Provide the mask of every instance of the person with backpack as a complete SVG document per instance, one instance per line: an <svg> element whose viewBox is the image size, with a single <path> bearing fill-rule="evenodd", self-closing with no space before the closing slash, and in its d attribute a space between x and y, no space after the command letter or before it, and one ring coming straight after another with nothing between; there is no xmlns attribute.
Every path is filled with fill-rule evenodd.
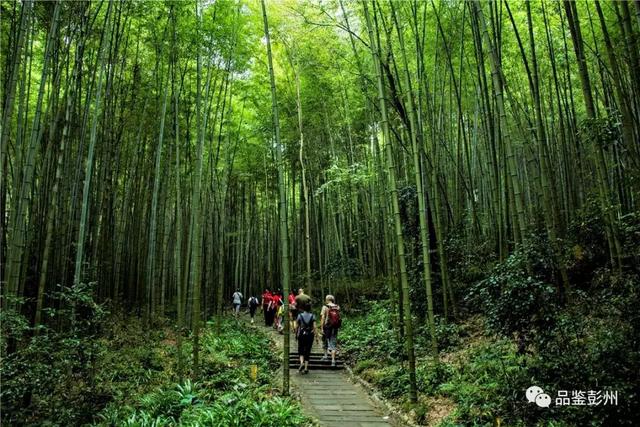
<svg viewBox="0 0 640 427"><path fill-rule="evenodd" d="M303 288L299 288L298 290L298 294L295 298L296 307L299 312L303 312L304 310L311 311L311 299L308 295L304 293L304 289Z"/></svg>
<svg viewBox="0 0 640 427"><path fill-rule="evenodd" d="M239 313L242 302L243 296L238 289L232 296L233 300L234 314L234 316L237 320Z"/></svg>
<svg viewBox="0 0 640 427"><path fill-rule="evenodd" d="M321 318L320 323L322 328L324 356L323 356L322 360L327 360L328 356L328 353L331 353L332 367L336 366L335 358L337 350L337 339L338 331L341 326L341 322L340 307L335 302L335 298L331 295L327 295L325 298L325 304L321 311Z"/></svg>
<svg viewBox="0 0 640 427"><path fill-rule="evenodd" d="M316 320L314 314L310 313L307 307L305 306L302 312L298 314L296 321L295 335L298 342L298 352L300 361L299 372L304 374L308 374L308 364L314 340L318 342L316 327Z"/></svg>
<svg viewBox="0 0 640 427"><path fill-rule="evenodd" d="M247 303L248 303L249 312L251 320L251 324L254 324L254 317L256 312L259 305L259 301L258 300L255 296L251 296L248 301Z"/></svg>

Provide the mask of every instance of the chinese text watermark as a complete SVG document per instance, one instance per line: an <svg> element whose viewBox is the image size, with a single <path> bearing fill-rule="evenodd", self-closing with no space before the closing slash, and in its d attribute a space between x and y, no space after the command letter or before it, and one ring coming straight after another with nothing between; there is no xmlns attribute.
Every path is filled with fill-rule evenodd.
<svg viewBox="0 0 640 427"><path fill-rule="evenodd" d="M542 388L538 386L531 386L524 392L529 403L535 403L540 407L549 407L552 403L556 406L583 406L618 405L618 391L600 390L559 390L553 399L550 395L544 392Z"/></svg>

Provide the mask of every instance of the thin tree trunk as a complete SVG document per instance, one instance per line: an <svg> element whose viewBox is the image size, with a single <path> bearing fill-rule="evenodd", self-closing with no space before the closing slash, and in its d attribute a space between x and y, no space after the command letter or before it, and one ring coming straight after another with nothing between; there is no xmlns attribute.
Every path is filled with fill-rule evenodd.
<svg viewBox="0 0 640 427"><path fill-rule="evenodd" d="M289 253L287 216L286 193L284 174L283 151L280 136L278 109L274 71L273 66L269 28L266 9L264 0L260 0L262 9L266 42L271 91L272 104L273 126L275 135L276 155L278 170L279 206L279 218L280 224L279 231L280 241L282 284L284 296L283 300L284 304L284 312L288 314L289 274ZM290 322L285 322L284 333L283 368L283 395L289 395L289 358L290 336L289 329Z"/></svg>
<svg viewBox="0 0 640 427"><path fill-rule="evenodd" d="M395 172L395 162L391 144L384 89L382 78L380 52L380 38L375 11L374 12L375 28L376 32L374 37L374 27L371 23L367 3L363 2L363 8L369 34L369 38L377 77L378 99L381 114L383 134L385 141L389 184L393 209L394 224L401 285L406 345L406 349L409 363L409 398L412 403L417 403L417 386L415 368L415 355L413 331L413 324L411 316L408 277L406 265L404 239L402 233L402 228Z"/></svg>
<svg viewBox="0 0 640 427"><path fill-rule="evenodd" d="M434 358L438 359L437 343L434 316L431 269L428 227L426 220L427 215L422 182L422 172L418 146L418 127L414 101L408 62L404 42L403 31L399 23L396 10L392 2L390 4L398 36L403 63L405 71L405 86L407 90L407 107L410 123L410 135L413 154L414 170L418 203L421 247L423 267L423 276L427 298L427 306L428 322L431 334L431 350Z"/></svg>

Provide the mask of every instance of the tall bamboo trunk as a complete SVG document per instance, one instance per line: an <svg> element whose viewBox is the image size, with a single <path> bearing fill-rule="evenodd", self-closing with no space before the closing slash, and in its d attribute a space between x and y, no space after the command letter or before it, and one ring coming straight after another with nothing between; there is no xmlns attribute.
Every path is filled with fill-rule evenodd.
<svg viewBox="0 0 640 427"><path fill-rule="evenodd" d="M422 171L418 146L419 131L418 118L415 112L415 106L409 68L404 41L403 31L400 25L394 5L390 3L393 17L398 36L403 63L405 71L405 85L407 92L407 107L410 123L410 136L413 155L413 162L418 203L421 247L423 267L423 276L427 298L427 306L428 322L431 334L431 350L434 358L438 357L437 343L434 316L430 254L426 206L424 198L424 193L422 181Z"/></svg>
<svg viewBox="0 0 640 427"><path fill-rule="evenodd" d="M21 296L23 270L25 269L24 260L26 244L30 240L26 238L27 232L27 221L30 217L31 203L30 196L35 170L35 159L42 136L42 127L41 118L43 99L47 82L52 46L56 37L60 7L60 3L56 3L49 33L47 39L43 61L40 83L26 156L23 163L21 180L16 185L16 198L11 220L12 231L9 237L8 247L9 251L5 275L7 282L7 294L13 296ZM11 98L6 100L11 103ZM5 113L10 114L10 110Z"/></svg>
<svg viewBox="0 0 640 427"><path fill-rule="evenodd" d="M153 290L155 286L155 260L157 225L157 214L158 196L160 188L161 163L163 146L164 128L166 110L169 85L166 85L163 97L160 118L160 126L155 159L154 182L152 200L147 260L146 283L147 291L146 318L148 322L153 322L155 307L154 305Z"/></svg>
<svg viewBox="0 0 640 427"><path fill-rule="evenodd" d="M368 29L371 49L377 78L378 100L380 106L381 118L385 147L388 172L389 186L393 211L395 234L401 285L406 347L409 365L409 398L412 403L417 403L417 386L415 368L415 354L413 330L413 323L411 315L408 278L405 255L405 246L403 238L395 170L395 161L392 149L385 97L385 90L382 78L382 66L380 56L380 38L375 9L374 14L375 27L371 23L367 3L363 2L363 7Z"/></svg>
<svg viewBox="0 0 640 427"><path fill-rule="evenodd" d="M82 197L81 214L78 232L74 274L74 285L77 286L82 280L82 267L84 260L84 254L90 197L89 193L91 185L97 136L97 125L102 109L102 88L105 71L104 65L109 48L110 34L111 26L109 22L112 5L112 1L110 0L105 19L105 30L101 44L98 63L99 73L95 95L94 112L92 120L87 158L85 162L85 172Z"/></svg>
<svg viewBox="0 0 640 427"><path fill-rule="evenodd" d="M264 30L266 41L272 103L272 118L275 137L276 155L278 170L279 210L279 230L281 261L281 268L282 284L284 296L284 312L288 314L289 275L289 250L287 216L286 194L285 179L284 174L283 151L280 136L278 106L271 48L271 44L266 9L264 0L261 0L261 4L263 16ZM289 370L290 322L284 322L283 380L283 395L289 395Z"/></svg>
<svg viewBox="0 0 640 427"><path fill-rule="evenodd" d="M603 215L611 262L613 266L620 268L622 252L617 230L616 220L614 210L611 206L611 201L607 176L607 168L603 150L600 144L594 140L590 145L596 172L596 184L598 191L600 207ZM564 0L563 2L573 42L574 50L577 60L580 80L588 119L593 119L597 117L591 84L585 56L577 9L574 0Z"/></svg>

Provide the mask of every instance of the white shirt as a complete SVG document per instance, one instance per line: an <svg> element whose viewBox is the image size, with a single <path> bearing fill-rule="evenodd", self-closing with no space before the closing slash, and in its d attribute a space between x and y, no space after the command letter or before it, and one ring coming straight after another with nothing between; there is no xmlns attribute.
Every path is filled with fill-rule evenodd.
<svg viewBox="0 0 640 427"><path fill-rule="evenodd" d="M242 299L243 297L241 293L240 292L236 292L232 295L233 299L233 304L241 304Z"/></svg>

